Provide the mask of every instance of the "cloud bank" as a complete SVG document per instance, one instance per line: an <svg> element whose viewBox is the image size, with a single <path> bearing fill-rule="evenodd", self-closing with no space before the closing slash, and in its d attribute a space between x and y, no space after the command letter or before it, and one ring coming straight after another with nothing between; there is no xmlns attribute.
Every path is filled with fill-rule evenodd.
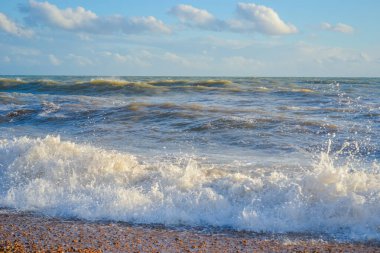
<svg viewBox="0 0 380 253"><path fill-rule="evenodd" d="M251 3L238 3L236 11L237 14L235 19L223 20L218 19L206 10L196 8L190 5L178 5L172 8L169 13L177 17L180 21L182 23L190 27L195 27L200 29L218 31L226 31L252 33L256 32L269 35L283 35L297 33L298 31L294 25L284 22L274 10L268 7Z"/></svg>
<svg viewBox="0 0 380 253"><path fill-rule="evenodd" d="M181 4L174 7L168 13L175 16L183 23L191 27L195 27L203 29L214 30L223 29L224 22L217 19L210 13L206 10L196 8L190 5Z"/></svg>
<svg viewBox="0 0 380 253"><path fill-rule="evenodd" d="M246 21L248 25L252 26L252 29L265 34L276 35L292 34L297 32L297 28L294 25L285 23L274 10L268 7L251 3L238 3L237 10L239 16Z"/></svg>
<svg viewBox="0 0 380 253"><path fill-rule="evenodd" d="M120 32L127 34L132 34L145 32L170 33L170 28L161 21L152 16L142 17L126 17L118 15L108 16L109 17L100 16L89 10L87 10L82 7L61 9L54 5L48 2L39 2L34 0L30 0L28 6L21 8L28 15L27 19L28 23L43 25L49 26L53 28L58 28L63 30L72 31L103 34Z"/></svg>
<svg viewBox="0 0 380 253"><path fill-rule="evenodd" d="M340 23L339 23L335 25L330 24L330 23L325 22L321 24L321 28L324 30L325 30L342 33L349 34L353 33L354 32L354 28L353 27L346 24Z"/></svg>
<svg viewBox="0 0 380 253"><path fill-rule="evenodd" d="M135 34L147 32L156 33L167 34L171 33L171 29L162 21L153 16L129 17L120 15L100 16L93 12L82 7L70 8L62 9L57 6L46 1L42 2L34 0L29 0L27 4L20 9L27 15L25 19L28 24L38 26L47 26L56 29L81 33L102 34L122 33L125 34ZM243 33L259 33L267 35L282 35L293 34L298 32L297 28L293 25L282 20L276 11L270 8L265 6L252 3L238 3L236 9L234 18L223 20L216 17L211 13L204 9L200 9L187 4L181 4L173 7L168 13L178 18L185 27L211 31ZM0 17L0 29L18 36L27 36L31 31L22 28L11 21L3 14ZM344 32L349 32L349 26L342 24L334 26L324 22L323 28Z"/></svg>
<svg viewBox="0 0 380 253"><path fill-rule="evenodd" d="M0 12L0 30L1 30L6 33L16 36L21 37L30 37L33 35L33 31L22 27L11 20L4 14Z"/></svg>

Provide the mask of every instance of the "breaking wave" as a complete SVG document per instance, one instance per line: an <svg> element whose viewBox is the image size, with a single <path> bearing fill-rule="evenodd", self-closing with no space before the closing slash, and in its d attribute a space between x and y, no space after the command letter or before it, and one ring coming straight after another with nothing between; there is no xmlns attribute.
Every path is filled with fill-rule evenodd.
<svg viewBox="0 0 380 253"><path fill-rule="evenodd" d="M0 89L7 90L16 90L19 92L42 92L57 93L76 94L95 94L99 95L103 93L118 92L131 93L129 92L138 93L169 91L176 91L180 90L185 91L215 91L238 92L242 90L237 86L233 85L233 81L227 80L216 80L212 79L200 80L164 79L154 80L149 79L145 80L141 79L137 80L133 79L129 80L113 78L96 78L78 79L66 77L60 80L42 79L31 79L30 77L25 79L15 78L0 78Z"/></svg>
<svg viewBox="0 0 380 253"><path fill-rule="evenodd" d="M102 219L143 223L160 223L174 225L208 226L227 227L240 230L283 233L288 232L325 233L338 238L363 239L378 239L380 234L380 167L374 163L368 168L348 160L338 165L331 151L322 152L311 168L291 168L284 170L265 168L240 169L225 165L207 165L195 159L185 158L149 160L130 154L62 140L54 135L36 139L25 137L0 140L0 206L39 212L50 215L96 220Z"/></svg>
<svg viewBox="0 0 380 253"><path fill-rule="evenodd" d="M5 85L3 86L9 85L13 85L26 83L25 81L20 78L0 78L0 85Z"/></svg>

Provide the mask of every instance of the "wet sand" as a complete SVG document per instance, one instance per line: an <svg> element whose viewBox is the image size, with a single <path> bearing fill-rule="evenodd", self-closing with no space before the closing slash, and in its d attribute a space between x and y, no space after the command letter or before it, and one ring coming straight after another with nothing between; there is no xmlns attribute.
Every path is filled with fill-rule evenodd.
<svg viewBox="0 0 380 253"><path fill-rule="evenodd" d="M228 231L212 232L199 229L175 229L157 225L146 226L124 223L102 222L91 222L76 220L65 220L23 213L0 211L0 252L380 252L380 242L352 243L327 242L321 240L305 239L278 236L271 236L244 232Z"/></svg>

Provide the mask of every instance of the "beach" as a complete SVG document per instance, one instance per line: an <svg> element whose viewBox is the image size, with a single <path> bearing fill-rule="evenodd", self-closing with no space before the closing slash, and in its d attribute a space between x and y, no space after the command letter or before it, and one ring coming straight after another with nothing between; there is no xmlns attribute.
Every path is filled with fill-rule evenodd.
<svg viewBox="0 0 380 253"><path fill-rule="evenodd" d="M133 225L128 223L114 222L96 222L61 219L35 215L30 213L2 212L0 216L0 252L7 252L380 252L380 246L379 242L354 243L318 240L310 238L300 238L300 236L259 234L247 232L229 231L210 232L199 229L178 229L170 228L160 225Z"/></svg>

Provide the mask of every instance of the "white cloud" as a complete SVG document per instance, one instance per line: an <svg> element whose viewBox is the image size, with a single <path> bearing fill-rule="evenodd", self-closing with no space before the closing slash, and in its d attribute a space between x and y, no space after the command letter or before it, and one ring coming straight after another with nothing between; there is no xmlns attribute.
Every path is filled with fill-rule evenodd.
<svg viewBox="0 0 380 253"><path fill-rule="evenodd" d="M223 63L230 67L237 68L251 68L253 67L262 65L263 64L259 61L254 59L241 56L232 56L230 57L224 57L222 60Z"/></svg>
<svg viewBox="0 0 380 253"><path fill-rule="evenodd" d="M78 7L75 9L69 8L62 10L56 6L47 2L39 2L32 0L29 1L30 9L30 13L34 18L38 18L44 21L50 25L69 30L71 30L87 28L93 24L93 21L97 20L98 18L96 14L90 11L85 10L83 7Z"/></svg>
<svg viewBox="0 0 380 253"><path fill-rule="evenodd" d="M360 52L360 57L363 61L368 62L370 62L372 60L370 56L366 53L362 52L361 54Z"/></svg>
<svg viewBox="0 0 380 253"><path fill-rule="evenodd" d="M196 8L190 5L181 4L174 7L168 12L173 15L174 15L182 22L191 26L202 28L211 29L216 29L219 27L218 26L222 25L222 22L218 21L213 15L206 10Z"/></svg>
<svg viewBox="0 0 380 253"><path fill-rule="evenodd" d="M372 62L372 60L367 53L363 52L359 52L355 50L337 47L326 47L306 44L301 42L298 46L298 48L303 58L308 59L312 59L319 64L334 64L339 63L346 64L350 63L351 64L368 62Z"/></svg>
<svg viewBox="0 0 380 253"><path fill-rule="evenodd" d="M159 20L152 16L147 16L149 17L133 17L128 20L127 21L123 31L126 33L137 32L147 30L147 31L165 33L169 33L171 32L170 28L165 25L161 20Z"/></svg>
<svg viewBox="0 0 380 253"><path fill-rule="evenodd" d="M92 41L91 37L87 34L81 33L80 33L77 35L80 40L85 41Z"/></svg>
<svg viewBox="0 0 380 253"><path fill-rule="evenodd" d="M49 59L49 60L51 63L52 64L55 66L57 66L61 64L61 62L55 55L51 54L48 55Z"/></svg>
<svg viewBox="0 0 380 253"><path fill-rule="evenodd" d="M35 57L41 55L41 51L39 49L27 47L14 46L10 46L9 49L8 49L11 54L16 55L30 57L30 56Z"/></svg>
<svg viewBox="0 0 380 253"><path fill-rule="evenodd" d="M1 30L9 34L21 37L30 37L33 35L33 31L23 28L12 21L4 14L0 12L0 30Z"/></svg>
<svg viewBox="0 0 380 253"><path fill-rule="evenodd" d="M191 63L185 58L177 55L177 54L170 52L166 52L163 56L162 58L167 61L177 64L180 64L186 66L191 66Z"/></svg>
<svg viewBox="0 0 380 253"><path fill-rule="evenodd" d="M107 54L107 55L112 57L114 61L118 62L119 63L133 62L134 60L132 56L128 55L122 55L118 53L114 53L112 54L111 53Z"/></svg>
<svg viewBox="0 0 380 253"><path fill-rule="evenodd" d="M255 61L251 59L241 56L232 56L230 57L225 57L224 56L223 61L229 63L233 65L244 65L254 63Z"/></svg>
<svg viewBox="0 0 380 253"><path fill-rule="evenodd" d="M209 58L202 56L193 54L189 55L181 55L176 52L176 53L168 51L162 51L150 52L146 50L134 50L126 54L119 53L107 51L101 53L102 56L112 60L114 62L124 66L136 66L145 68L164 64L165 66L193 68L202 67L206 67L209 62ZM194 64L195 61L198 64Z"/></svg>
<svg viewBox="0 0 380 253"><path fill-rule="evenodd" d="M353 27L346 24L340 23L339 23L335 25L330 24L330 23L325 22L321 24L321 28L324 30L326 30L330 31L343 33L348 34L350 34L354 32L354 28Z"/></svg>
<svg viewBox="0 0 380 253"><path fill-rule="evenodd" d="M285 23L274 10L268 7L251 3L238 3L237 9L239 16L249 22L248 28L252 27L256 31L266 34L275 35L279 35L296 33L297 29L294 25Z"/></svg>
<svg viewBox="0 0 380 253"><path fill-rule="evenodd" d="M28 14L27 20L31 23L35 23L70 31L93 33L112 33L121 32L126 34L146 32L170 33L170 28L166 26L163 22L151 16L145 17L132 17L130 18L118 15L106 17L99 16L93 12L82 7L61 9L54 5L47 2L38 2L34 0L30 0L28 7L22 9Z"/></svg>
<svg viewBox="0 0 380 253"><path fill-rule="evenodd" d="M8 63L12 61L11 60L9 56L4 56L2 60L3 60L4 63Z"/></svg>
<svg viewBox="0 0 380 253"><path fill-rule="evenodd" d="M147 67L151 66L150 59L152 57L150 53L144 50L136 54L124 54L109 52L108 51L102 53L104 56L109 57L114 61L121 64L128 64L141 67Z"/></svg>
<svg viewBox="0 0 380 253"><path fill-rule="evenodd" d="M209 45L213 47L220 47L232 49L236 50L241 49L254 45L256 43L251 40L244 41L244 40L224 39L219 38L214 36L209 36L205 38L200 40L200 43L205 45Z"/></svg>
<svg viewBox="0 0 380 253"><path fill-rule="evenodd" d="M75 63L80 66L85 66L94 65L93 61L92 61L89 59L83 56L78 55L74 54L69 54L67 57L67 59L71 60Z"/></svg>
<svg viewBox="0 0 380 253"><path fill-rule="evenodd" d="M168 13L175 15L180 21L188 26L207 30L241 32L257 32L270 35L279 35L292 34L297 32L297 29L294 25L285 23L273 9L265 6L248 3L238 3L237 8L237 19L222 20L218 19L206 10L196 8L190 5L179 5L172 8Z"/></svg>

